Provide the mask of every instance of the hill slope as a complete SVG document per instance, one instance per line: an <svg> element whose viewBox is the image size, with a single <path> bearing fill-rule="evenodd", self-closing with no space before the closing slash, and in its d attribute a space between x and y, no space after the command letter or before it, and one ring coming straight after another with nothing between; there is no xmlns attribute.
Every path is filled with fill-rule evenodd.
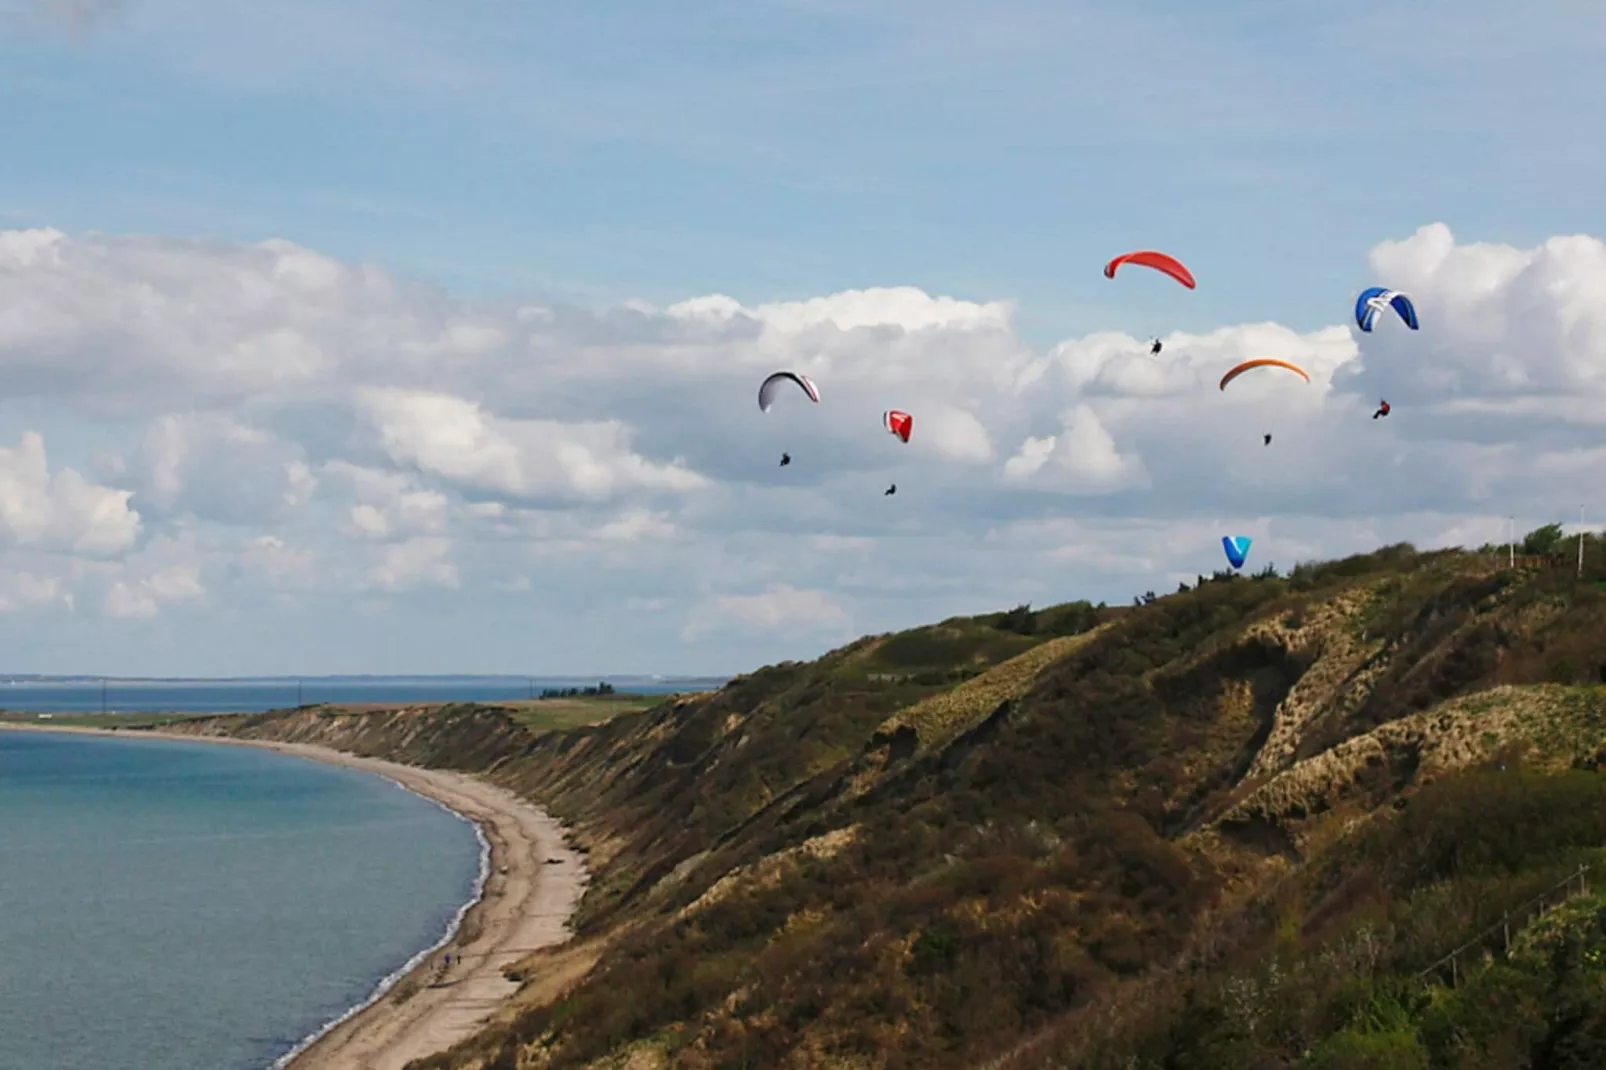
<svg viewBox="0 0 1606 1070"><path fill-rule="evenodd" d="M409 760L476 769L548 805L583 837L595 869L573 947L520 965L532 979L560 959L581 980L562 995L539 983L482 1036L425 1067L683 1067L1266 1066L1501 1066L1499 1051L1588 1044L1593 1021L1606 1022L1606 986L1577 980L1536 949L1486 969L1496 987L1454 1012L1411 976L1506 910L1554 884L1606 843L1606 795L1593 769L1606 749L1606 598L1595 543L1584 582L1562 568L1506 568L1490 556L1393 548L1276 577L1218 577L1140 607L1024 609L861 640L812 663L769 666L708 695L687 697L588 728L532 735L503 712L466 707L437 716L288 714L210 722L191 729L313 740ZM1586 910L1532 947L1588 948L1597 935ZM1527 1001L1507 1015L1488 1010L1505 995Z"/></svg>

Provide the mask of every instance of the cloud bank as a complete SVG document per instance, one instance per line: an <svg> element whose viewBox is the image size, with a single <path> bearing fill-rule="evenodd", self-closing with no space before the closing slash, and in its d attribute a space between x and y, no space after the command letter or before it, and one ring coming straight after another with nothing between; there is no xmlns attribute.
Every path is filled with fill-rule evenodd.
<svg viewBox="0 0 1606 1070"><path fill-rule="evenodd" d="M1534 249L1460 242L1435 223L1372 250L1372 276L1333 296L1334 326L1303 334L1270 320L1166 337L1161 355L1110 322L1042 351L1018 338L1009 301L971 301L893 286L748 307L719 294L668 305L583 308L511 301L479 304L279 240L246 247L29 230L0 232L0 554L0 616L51 669L90 668L91 644L111 643L151 671L727 671L952 613L1084 597L1118 600L1218 567L1222 533L1254 535L1254 565L1342 553L1405 537L1425 545L1499 538L1509 514L1526 528L1588 510L1606 454L1606 245L1592 236L1559 236ZM1417 333L1388 318L1366 336L1347 321L1354 292L1373 282L1411 292L1423 321ZM823 401L786 391L768 414L755 404L758 381L781 368L810 375ZM1268 368L1216 388L1228 366L1258 356L1298 362L1313 381ZM888 407L915 414L914 438L905 445L881 428ZM1369 419L1382 396L1394 415Z"/></svg>

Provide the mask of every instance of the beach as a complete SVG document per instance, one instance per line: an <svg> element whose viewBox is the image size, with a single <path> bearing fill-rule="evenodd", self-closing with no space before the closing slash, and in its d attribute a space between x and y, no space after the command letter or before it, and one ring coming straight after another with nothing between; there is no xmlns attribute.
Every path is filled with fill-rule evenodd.
<svg viewBox="0 0 1606 1070"><path fill-rule="evenodd" d="M282 1065L291 1070L400 1070L410 1061L437 1053L474 1034L520 986L502 976L503 969L532 952L565 941L569 922L588 880L582 857L566 845L564 827L550 815L503 789L462 773L419 768L350 754L319 746L159 732L14 725L0 725L13 730L63 732L250 746L378 774L447 807L476 824L489 846L489 863L481 897L470 906L451 937L398 979L376 1000L339 1022ZM442 968L449 953L451 966Z"/></svg>

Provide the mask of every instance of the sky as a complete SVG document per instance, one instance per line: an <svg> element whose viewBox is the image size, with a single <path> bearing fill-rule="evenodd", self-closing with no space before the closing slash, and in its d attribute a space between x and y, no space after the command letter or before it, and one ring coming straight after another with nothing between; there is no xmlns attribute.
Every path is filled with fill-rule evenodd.
<svg viewBox="0 0 1606 1070"><path fill-rule="evenodd" d="M1581 2L1231 0L1227 2L784 0L539 4L494 0L0 0L0 671L202 676L339 673L723 674L815 655L852 638L965 614L1084 598L1120 603L1223 567L1222 535L1252 535L1249 569L1365 551L1385 542L1473 546L1552 521L1606 520L1606 140L1606 6ZM1373 283L1409 292L1423 324L1355 329L1354 295ZM1103 276L1109 257L1143 247L1177 254L1200 280L1195 291L1140 266ZM757 383L777 369L812 376L822 401L791 389L761 413ZM1217 389L1223 371L1252 356L1296 361L1312 381L1267 368ZM881 427L890 407L916 417L907 445Z"/></svg>

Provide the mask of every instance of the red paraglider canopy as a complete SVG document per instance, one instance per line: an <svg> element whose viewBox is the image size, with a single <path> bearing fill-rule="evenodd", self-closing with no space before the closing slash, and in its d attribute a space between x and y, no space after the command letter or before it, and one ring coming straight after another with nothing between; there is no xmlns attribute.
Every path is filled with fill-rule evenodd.
<svg viewBox="0 0 1606 1070"><path fill-rule="evenodd" d="M1118 267L1127 263L1148 267L1163 272L1190 289L1196 288L1196 280L1187 267L1170 255L1158 251L1145 250L1131 252L1112 259L1103 270L1107 278L1114 279Z"/></svg>
<svg viewBox="0 0 1606 1070"><path fill-rule="evenodd" d="M883 423L888 432L900 438L903 442L907 443L911 437L913 419L910 414L897 410L891 410L884 413Z"/></svg>

